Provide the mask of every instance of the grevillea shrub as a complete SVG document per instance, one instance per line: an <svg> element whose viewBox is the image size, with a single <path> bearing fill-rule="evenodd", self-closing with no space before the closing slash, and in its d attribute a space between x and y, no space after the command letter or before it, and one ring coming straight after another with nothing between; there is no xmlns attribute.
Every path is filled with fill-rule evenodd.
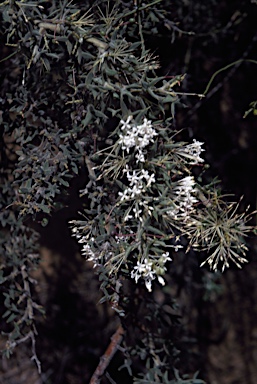
<svg viewBox="0 0 257 384"><path fill-rule="evenodd" d="M175 34L176 28L170 17L168 2L154 1L104 1L88 2L46 1L4 1L0 4L1 14L1 72L3 76L1 87L1 167L0 236L1 258L0 281L3 288L4 308L4 354L9 356L17 345L31 341L32 355L40 371L40 361L37 355L36 340L36 315L44 310L32 295L33 280L30 274L39 264L39 236L32 221L47 226L52 214L62 207L63 199L74 176L83 178L84 186L78 193L85 204L83 210L69 220L70 233L78 242L82 256L89 261L99 276L103 297L116 312L121 324L112 347L114 352L121 341L125 367L135 383L203 383L196 375L192 378L181 376L176 369L179 357L173 329L178 317L175 313L176 301L174 297L170 306L158 304L153 295L155 290L165 290L167 272L179 252L188 253L188 257L197 257L189 250L199 250L212 270L224 269L234 262L239 268L246 260L247 246L244 239L252 227L247 224L251 216L246 213L238 213L238 205L221 193L215 180L206 185L202 181L205 168L205 143L195 138L185 142L173 123L176 111L180 106L184 93L178 91L185 75L159 76L160 64L158 58L146 47L149 34ZM90 382L96 383L105 370L103 359ZM128 337L133 328L135 343ZM107 362L112 358L110 353L104 357ZM143 308L138 312L138 301Z"/></svg>

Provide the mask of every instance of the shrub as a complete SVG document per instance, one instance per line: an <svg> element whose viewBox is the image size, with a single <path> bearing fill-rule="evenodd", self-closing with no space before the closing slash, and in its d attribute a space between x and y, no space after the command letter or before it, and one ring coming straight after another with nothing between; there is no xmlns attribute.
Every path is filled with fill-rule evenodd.
<svg viewBox="0 0 257 384"><path fill-rule="evenodd" d="M104 297L122 320L113 352L124 337L124 363L136 383L201 383L200 378L181 378L175 369L179 354L169 331L177 320L174 301L169 308L157 304L149 292L156 288L156 283L164 286L167 266L176 256L176 252L188 252L190 248L209 252L206 261L213 270L228 268L231 261L238 266L247 261L245 254L247 247L243 239L252 228L247 223L251 216L246 213L238 213L238 204L228 203L228 197L221 193L216 181L203 186L202 175L205 168L203 143L195 139L190 142L184 141L172 123L183 93L178 90L185 75L158 76L159 61L147 48L147 34L161 34L166 28L173 31L167 4L154 0L143 2L88 2L49 1L31 2L5 1L0 4L2 12L2 41L5 45L2 70L4 78L1 89L2 126L3 132L1 150L2 171L1 226L1 268L0 282L4 287L5 353L8 357L17 345L30 339L32 344L32 356L40 369L40 362L36 354L35 339L36 329L35 312L44 310L34 300L31 289L34 283L30 273L38 264L38 233L34 230L33 220L46 227L52 214L63 206L63 200L72 179L77 175L85 178L84 188L79 191L84 207L82 214L70 218L71 233L81 246L81 254L91 262L99 276ZM132 325L141 344L131 344L124 334L125 328L129 334ZM135 358L143 360L141 373L133 368ZM141 302L141 315L134 313L135 301ZM104 372L105 366L100 367L93 382ZM86 169L87 176L82 176L81 169Z"/></svg>

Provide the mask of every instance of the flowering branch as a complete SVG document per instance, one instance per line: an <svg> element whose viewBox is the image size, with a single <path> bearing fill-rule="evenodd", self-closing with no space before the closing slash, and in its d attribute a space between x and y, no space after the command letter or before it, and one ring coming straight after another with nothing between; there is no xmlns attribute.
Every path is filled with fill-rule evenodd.
<svg viewBox="0 0 257 384"><path fill-rule="evenodd" d="M148 291L152 292L152 283L156 279L161 285L165 285L164 275L167 269L166 263L172 260L169 249L176 251L183 247L179 243L181 236L187 236L190 246L203 250L214 251L206 262L216 270L220 261L223 269L228 266L228 260L232 260L235 264L246 262L245 258L240 256L237 251L244 256L247 247L242 243L242 237L252 228L244 226L246 219L242 216L236 216L231 220L229 213L232 208L224 209L214 198L210 200L210 208L204 205L201 197L202 193L192 174L192 167L201 165L205 162L201 156L203 143L193 139L193 143L174 142L167 129L144 117L141 125L130 114L126 120L121 119L120 125L112 136L116 135L116 140L112 146L98 152L97 156L106 156L100 165L93 167L95 173L95 183L91 185L94 194L105 196L113 195L111 204L105 199L99 200L97 211L93 204L91 219L84 221L71 221L73 234L83 246L81 254L94 263L94 267L104 267L108 275L115 278L123 265L128 277L134 279L137 284L142 279ZM214 192L206 186L209 197ZM99 207L103 207L104 214ZM103 181L104 185L99 184Z"/></svg>

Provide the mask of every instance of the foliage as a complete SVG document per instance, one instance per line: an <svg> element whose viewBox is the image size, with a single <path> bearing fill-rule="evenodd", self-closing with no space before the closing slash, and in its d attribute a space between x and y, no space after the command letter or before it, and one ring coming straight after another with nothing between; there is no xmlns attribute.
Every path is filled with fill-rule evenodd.
<svg viewBox="0 0 257 384"><path fill-rule="evenodd" d="M244 117L245 118L251 113L253 113L254 117L255 116L257 115L257 111L256 107L257 105L257 101L254 101L250 103L250 108L245 112Z"/></svg>
<svg viewBox="0 0 257 384"><path fill-rule="evenodd" d="M38 235L32 228L31 220L47 225L50 215L62 206L72 179L86 169L85 187L80 192L81 198L87 200L81 218L70 218L72 234L82 246L82 254L98 271L104 297L126 322L131 314L128 304L134 301L134 291L127 293L124 286L139 287L143 290L142 281L149 292L153 289L154 279L164 286L167 264L180 248L186 250L183 244L212 253L206 260L215 271L219 265L223 270L232 261L237 264L246 262L245 253L247 246L241 241L252 228L247 225L250 215L236 213L238 207L227 203L226 198L221 195L216 184L200 185L204 161L202 157L203 143L195 139L190 142L182 141L172 122L184 93L177 91L185 75L158 76L159 60L145 47L148 34L162 34L164 29L174 34L181 31L168 18L168 7L160 6L160 0L132 3L104 1L91 4L77 1L42 1L37 2L5 1L0 4L2 13L1 30L5 45L3 61L6 65L3 70L4 78L1 90L1 98L3 137L1 149L2 171L1 226L1 268L0 283L4 284L5 310L3 317L7 321L5 354L9 355L18 343L31 339L34 359L41 368L35 349L35 333L34 310L43 311L34 301L31 289L34 283L30 272L38 263ZM147 369L135 383L161 382L172 383L201 383L201 379L183 379L172 371L170 364L164 363L165 369L160 368L160 356L168 362L175 350L158 349L165 339L163 332L164 326L160 322L153 333L150 324L143 351ZM130 355L143 353L134 346L127 350ZM157 310L157 319L162 318Z"/></svg>
<svg viewBox="0 0 257 384"><path fill-rule="evenodd" d="M167 371L164 375L160 370L153 370L150 368L147 373L145 378L143 379L137 379L133 382L136 384L143 384L158 383L162 382L164 384L204 384L203 380L197 378L198 375L196 373L192 379L185 376L184 377L184 378L180 377L179 373L175 370L175 379L173 380L169 380L168 378Z"/></svg>

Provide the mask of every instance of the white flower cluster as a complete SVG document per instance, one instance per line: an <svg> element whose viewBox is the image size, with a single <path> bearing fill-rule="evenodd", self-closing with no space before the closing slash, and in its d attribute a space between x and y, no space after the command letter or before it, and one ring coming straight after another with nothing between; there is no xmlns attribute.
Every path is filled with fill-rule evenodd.
<svg viewBox="0 0 257 384"><path fill-rule="evenodd" d="M121 202L133 199L142 195L143 192L155 182L155 177L154 173L149 174L148 170L143 169L139 170L134 170L131 172L127 165L124 171L129 182L129 187L122 192L118 192L120 198L120 202ZM153 207L150 207L147 200L142 200L142 199L135 202L133 209L130 209L129 212L133 212L133 216L128 213L124 216L124 221L127 221L132 218L138 219L142 222L142 216L143 208L150 216L152 213Z"/></svg>
<svg viewBox="0 0 257 384"><path fill-rule="evenodd" d="M160 274L160 270L161 270L162 274L166 271L166 267L164 265L167 261L172 259L169 256L169 252L166 252L162 254L162 255L158 260L158 266L151 260L147 258L145 258L141 261L137 261L137 264L131 272L131 277L135 279L136 283L138 282L139 278L143 278L145 280L145 284L148 291L151 292L152 288L152 281L157 277L158 280L160 284L165 285L165 282L162 276L159 274L157 274L157 270Z"/></svg>
<svg viewBox="0 0 257 384"><path fill-rule="evenodd" d="M179 148L175 151L180 155L183 156L186 158L190 159L190 163L189 164L193 165L204 162L204 161L200 156L200 155L204 150L201 145L205 144L194 139L192 144L189 144L185 146Z"/></svg>
<svg viewBox="0 0 257 384"><path fill-rule="evenodd" d="M145 191L145 188L148 188L151 184L155 182L155 175L153 174L150 175L148 171L144 169L140 170L133 170L131 174L130 171L127 165L126 164L126 168L122 171L125 173L128 180L130 186L123 191L124 192L119 192L120 197L120 201L126 200L133 199L137 196L143 194L141 193Z"/></svg>
<svg viewBox="0 0 257 384"><path fill-rule="evenodd" d="M135 148L137 152L135 156L137 160L135 162L145 162L145 159L143 151L144 148L149 145L149 143L154 141L153 138L158 135L152 125L151 121L144 118L144 121L142 125L130 124L133 116L129 116L126 121L121 120L121 125L122 123L121 130L124 131L120 135L119 144L121 144L123 150L129 152L131 148Z"/></svg>
<svg viewBox="0 0 257 384"><path fill-rule="evenodd" d="M88 260L86 261L91 261L95 264L93 266L94 268L99 265L99 260L97 256L92 250L89 244L87 242L85 245L84 243L81 254ZM77 242L81 243L84 241L80 240Z"/></svg>
<svg viewBox="0 0 257 384"><path fill-rule="evenodd" d="M155 137L159 135L154 128L151 121L145 117L142 124L136 124L131 115L125 120L120 121L121 126L118 141L113 148L123 152L123 158L118 172L113 174L118 178L119 172L123 169L122 183L125 179L124 191L118 192L117 205L122 205L125 210L122 217L126 225L120 227L125 233L115 233L114 236L117 246L112 242L107 241L103 244L97 244L93 237L95 233L89 224L85 227L81 226L73 227L72 231L78 242L82 244L82 254L87 260L92 261L94 267L111 262L126 253L126 243L129 247L136 234L131 229L135 229L135 221L138 228L147 229L147 223L156 220L154 209L150 204L163 198L162 194L158 191L154 195L154 191L150 190L156 181L156 177L158 173L158 183L161 179L162 171L154 173L155 162L147 162L147 147L156 140ZM171 184L168 190L169 196L163 200L172 203L167 207L166 214L173 220L179 220L187 223L190 216L194 210L194 206L197 201L195 194L195 179L191 176L185 177L173 184L171 173ZM144 280L147 289L150 293L152 289L152 282L156 279L160 284L165 285L163 277L167 269L165 263L171 259L168 252L152 255L144 250L137 254L137 261L130 274L131 278L137 283L140 278ZM193 165L204 161L201 157L203 143L193 140L192 144L183 145L173 150L181 165L180 176L185 168L185 163ZM177 239L174 245L168 245L177 252L183 246L177 244ZM89 163L89 174L92 167ZM124 168L123 159L127 163ZM100 188L93 184L95 189ZM157 252L154 246L153 253ZM150 221L148 216L153 216ZM117 250L120 255L115 255ZM164 164L160 161L160 167ZM163 161L166 164L165 157ZM113 270L119 268L113 267Z"/></svg>
<svg viewBox="0 0 257 384"><path fill-rule="evenodd" d="M194 209L193 205L198 201L193 194L195 190L194 189L195 182L193 176L187 176L179 181L174 188L174 207L166 212L168 215L175 219L182 217L186 220L190 215Z"/></svg>
<svg viewBox="0 0 257 384"><path fill-rule="evenodd" d="M92 261L93 263L93 268L94 268L100 265L100 261L99 254L96 253L92 251L90 244L89 246L88 236L82 235L77 227L73 227L72 230L72 236L76 237L78 243L84 244L83 245L81 254L85 257L87 261ZM89 240L92 242L94 242L94 238L93 237ZM70 222L73 223L73 221Z"/></svg>

